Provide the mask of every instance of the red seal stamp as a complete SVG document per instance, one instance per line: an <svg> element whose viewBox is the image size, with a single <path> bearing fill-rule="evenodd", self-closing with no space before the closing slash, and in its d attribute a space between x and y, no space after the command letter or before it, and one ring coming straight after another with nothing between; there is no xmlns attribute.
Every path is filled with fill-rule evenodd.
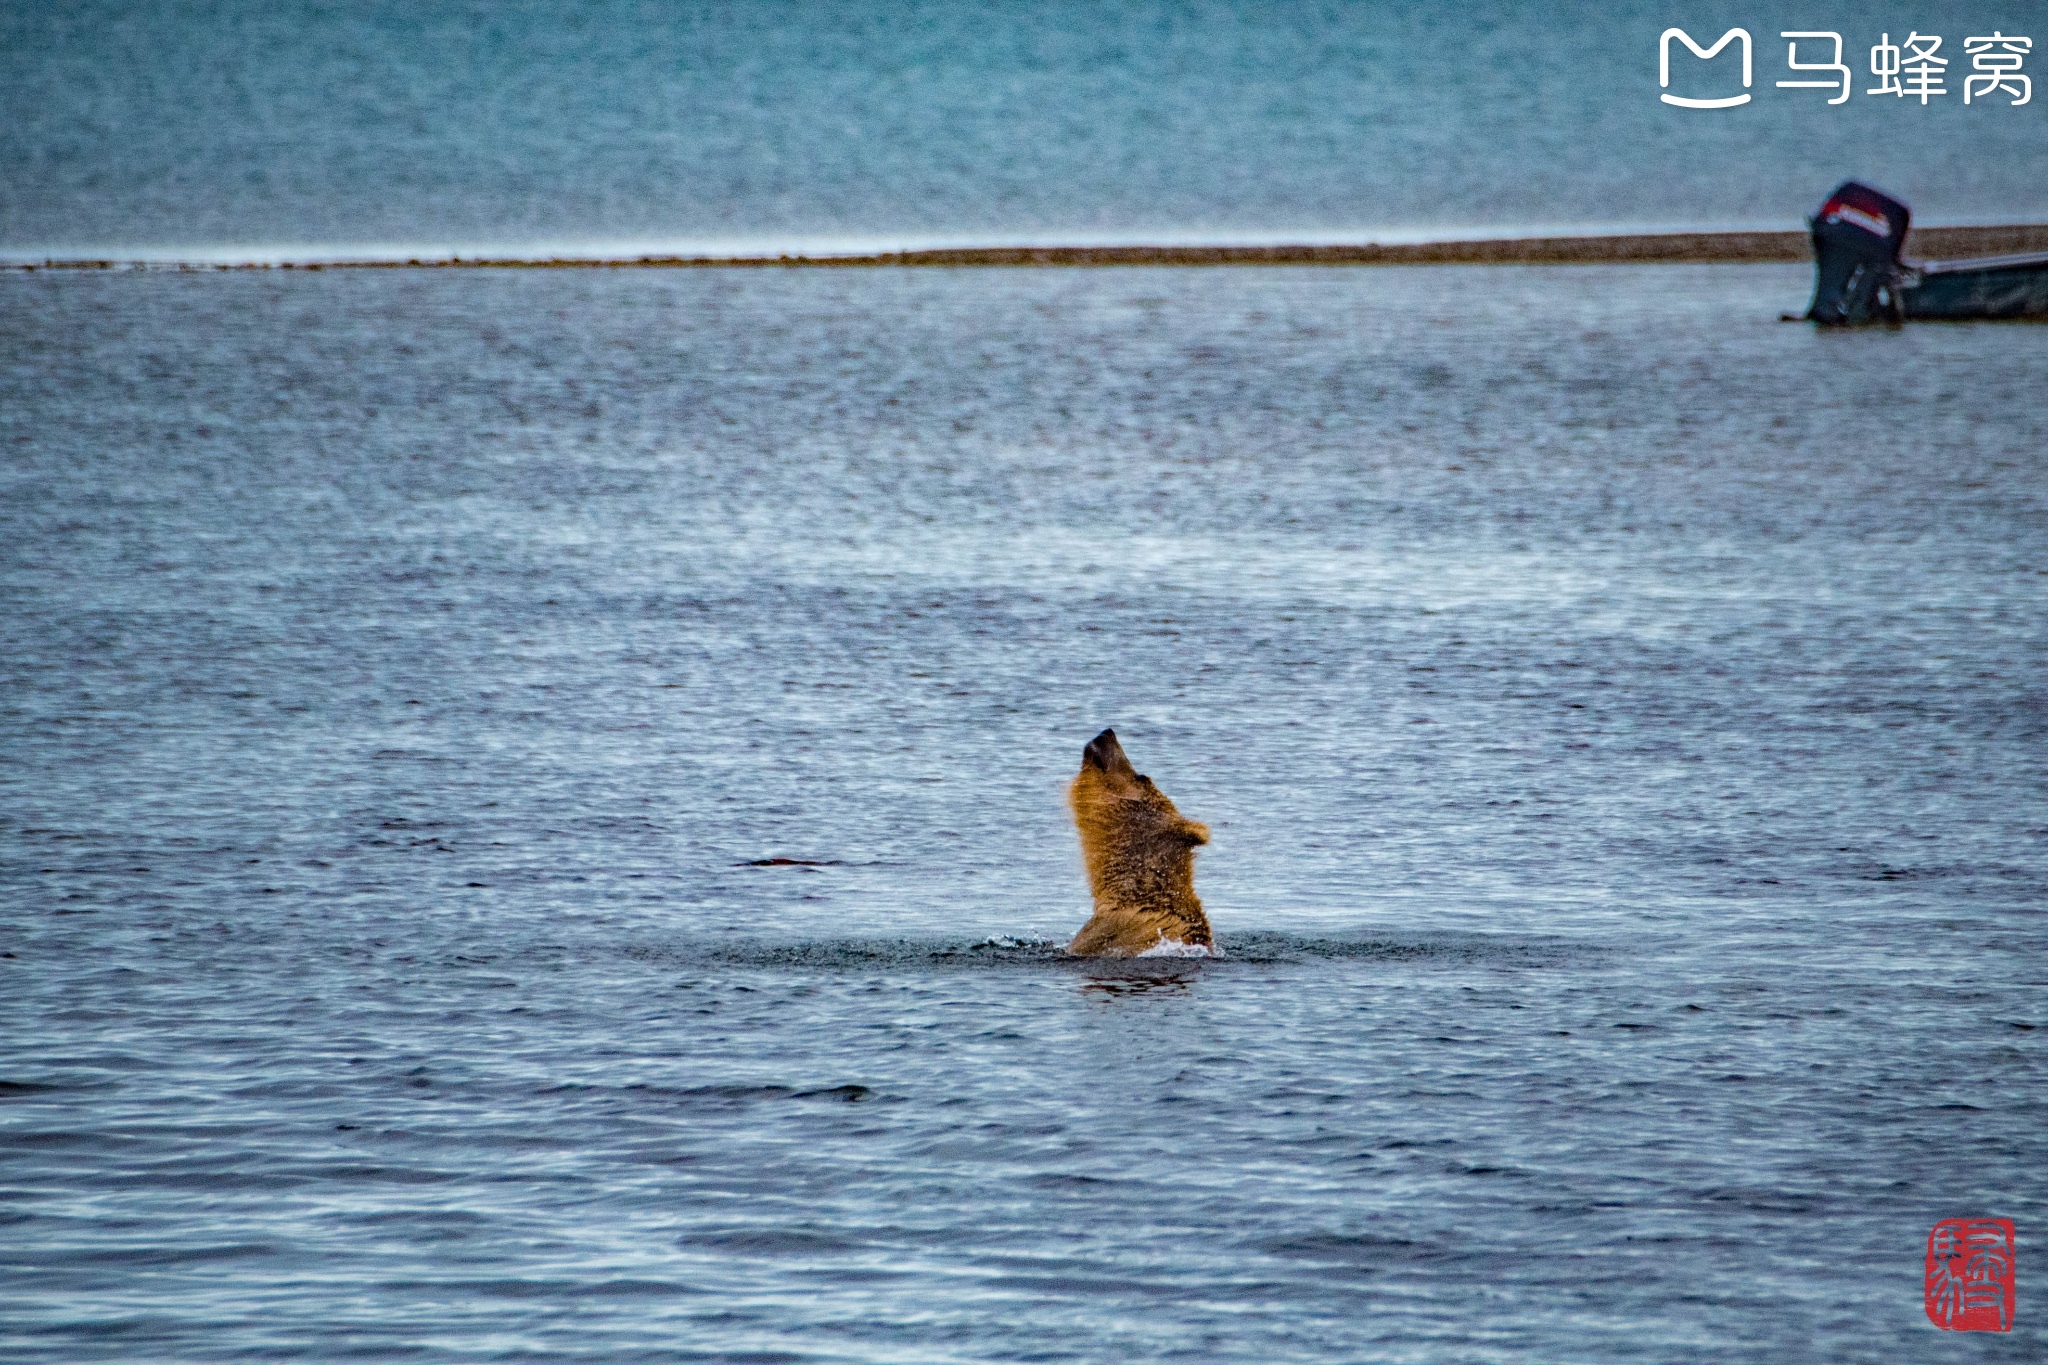
<svg viewBox="0 0 2048 1365"><path fill-rule="evenodd" d="M2010 1331L2016 1309L2016 1231L2012 1220L1996 1218L1953 1218L1937 1223L1928 1236L1925 1269L1925 1312L1936 1327L1953 1331Z"/></svg>

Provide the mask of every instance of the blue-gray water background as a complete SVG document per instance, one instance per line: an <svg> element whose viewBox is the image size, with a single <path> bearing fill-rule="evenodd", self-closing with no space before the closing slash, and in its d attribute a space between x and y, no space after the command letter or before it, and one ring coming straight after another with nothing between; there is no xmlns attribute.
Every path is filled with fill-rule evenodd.
<svg viewBox="0 0 2048 1365"><path fill-rule="evenodd" d="M1806 292L1800 267L1354 270L15 273L0 277L0 726L0 980L0 1342L30 1358L843 1359L1911 1360L1947 1346L1921 1316L1920 1249L1941 1216L2045 1217L2044 652L2048 329L1987 324L1835 336L1773 320ZM1057 960L1088 905L1060 787L1102 724L1215 836L1198 876L1231 960L1126 977ZM1971 1345L1987 1359L2039 1359L2044 1322L2023 1279L2019 1331Z"/></svg>
<svg viewBox="0 0 2048 1365"><path fill-rule="evenodd" d="M1828 335L1774 321L1807 298L1800 267L1386 270L0 273L0 1353L24 1359L1193 1360L2039 1360L2034 1257L2048 1167L2048 804L2046 328L1981 325ZM204 257L642 244L1443 235L1471 228L1796 222L1838 178L1868 174L1949 222L2044 217L2043 110L1780 93L1776 28L1869 29L2026 32L2034 7L1695 9L944 7L56 7L0 7L0 253ZM1197 874L1229 959L1117 971L1058 958L1088 905L1060 787L1103 724L1215 839ZM2009 1338L1943 1339L1920 1312L1924 1236L1960 1213L2018 1220L2021 1321ZM1657 104L1653 39L1666 23L1758 33L1756 103L1721 116Z"/></svg>
<svg viewBox="0 0 2048 1365"><path fill-rule="evenodd" d="M1382 239L1583 227L1794 226L1839 179L1860 175L1903 195L1926 222L2048 221L2048 92L2017 109L2004 99L1963 104L1964 38L1998 31L2048 43L2048 10L2037 3L1798 3L1422 4L854 4L791 0L703 6L571 0L548 3L50 3L0 0L0 259L79 255L182 258L780 249L993 241ZM1752 103L1722 112L1675 109L1658 101L1658 35L1675 23L1706 45L1734 24L1754 35ZM1870 95L1869 48L1917 30L1942 36L1948 95L1926 102ZM1827 91L1777 89L1791 72L1780 30L1839 31L1857 93L1831 108ZM1736 47L1707 67L1678 49L1672 91L1706 97L1742 91ZM1824 60L1827 44L1808 41L1801 59Z"/></svg>

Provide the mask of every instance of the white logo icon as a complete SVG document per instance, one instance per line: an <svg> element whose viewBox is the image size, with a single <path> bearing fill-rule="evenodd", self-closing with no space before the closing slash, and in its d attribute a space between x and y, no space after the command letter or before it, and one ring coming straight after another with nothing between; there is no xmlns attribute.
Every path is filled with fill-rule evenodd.
<svg viewBox="0 0 2048 1365"><path fill-rule="evenodd" d="M1732 40L1740 38L1743 68L1743 87L1747 90L1752 84L1752 39L1747 30L1738 27L1729 29L1709 48L1703 48L1682 29L1673 26L1664 31L1660 39L1660 87L1668 87L1670 83L1670 54L1673 37L1678 38L1696 57L1709 61L1727 47ZM1711 109L1734 107L1749 102L1751 97L1748 93L1717 99L1692 99L1664 93L1660 97L1663 102L1684 108Z"/></svg>

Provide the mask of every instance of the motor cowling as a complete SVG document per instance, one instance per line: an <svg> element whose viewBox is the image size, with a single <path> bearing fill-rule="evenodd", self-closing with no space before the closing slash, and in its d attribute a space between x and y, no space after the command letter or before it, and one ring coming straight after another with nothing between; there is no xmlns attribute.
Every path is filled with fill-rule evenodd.
<svg viewBox="0 0 2048 1365"><path fill-rule="evenodd" d="M1898 298L1902 248L1910 222L1910 210L1903 203L1867 185L1850 181L1833 190L1811 222L1816 264L1816 289L1807 317L1823 325L1843 325L1897 319L1902 315Z"/></svg>

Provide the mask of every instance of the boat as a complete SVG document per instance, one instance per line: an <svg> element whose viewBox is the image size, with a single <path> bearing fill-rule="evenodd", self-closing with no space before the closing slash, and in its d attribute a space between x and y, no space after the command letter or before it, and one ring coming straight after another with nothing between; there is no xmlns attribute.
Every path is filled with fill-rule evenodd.
<svg viewBox="0 0 2048 1365"><path fill-rule="evenodd" d="M1810 222L1816 263L1816 292L1804 319L1827 326L1931 320L2048 318L2048 252L1946 261L1912 261L1902 254L1912 214L1903 202L1860 182L1848 181L1832 192Z"/></svg>

